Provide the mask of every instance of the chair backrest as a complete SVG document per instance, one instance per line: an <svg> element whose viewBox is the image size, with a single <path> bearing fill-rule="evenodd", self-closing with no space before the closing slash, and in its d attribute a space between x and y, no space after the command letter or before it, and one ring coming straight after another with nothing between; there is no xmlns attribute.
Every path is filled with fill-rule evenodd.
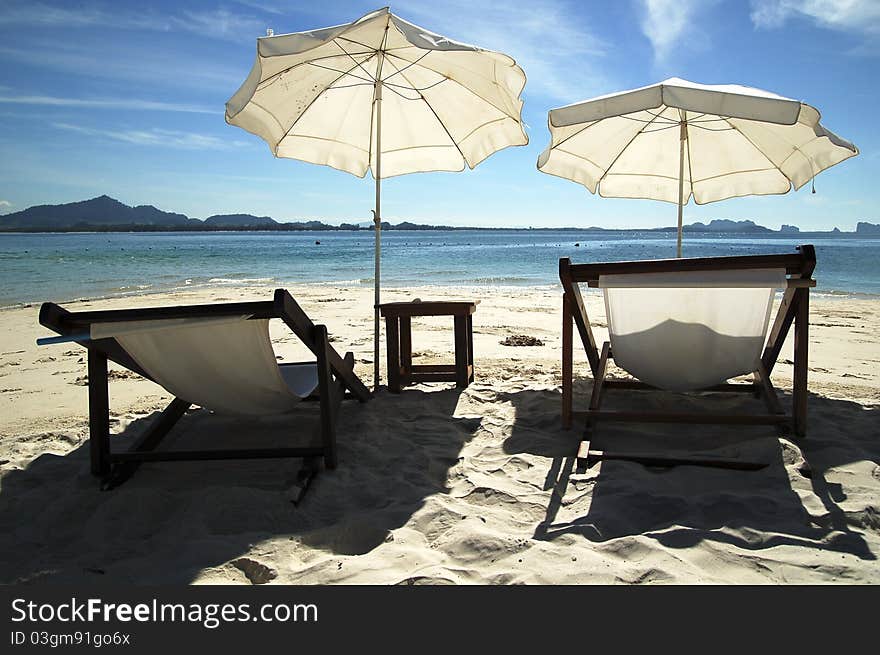
<svg viewBox="0 0 880 655"><path fill-rule="evenodd" d="M268 318L251 319L247 316L180 318L93 323L90 328L91 340L114 338L130 356L155 381L177 397L211 410L228 414L255 415L284 413L293 409L301 398L310 394L317 385L317 373L302 375L290 386L281 375L268 332Z"/></svg>
<svg viewBox="0 0 880 655"><path fill-rule="evenodd" d="M786 287L786 269L743 269L646 273L619 273L599 276L598 285L604 292L610 340L615 364L647 384L672 391L684 391L711 387L733 377L754 372L758 366L765 341L775 290Z"/></svg>

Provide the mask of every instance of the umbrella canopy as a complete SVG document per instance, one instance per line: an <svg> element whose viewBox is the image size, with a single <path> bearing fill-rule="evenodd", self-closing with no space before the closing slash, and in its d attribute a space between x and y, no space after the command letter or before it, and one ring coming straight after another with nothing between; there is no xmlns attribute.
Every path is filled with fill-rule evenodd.
<svg viewBox="0 0 880 655"><path fill-rule="evenodd" d="M698 205L738 196L780 194L799 189L821 171L859 153L856 146L821 126L819 111L810 105L758 89L735 85L703 85L673 77L655 85L608 95L549 111L550 144L537 160L540 171L572 180L603 197L645 198L678 203L678 253L681 257L682 206L692 197Z"/></svg>
<svg viewBox="0 0 880 655"><path fill-rule="evenodd" d="M376 183L375 227L376 231L374 379L378 386L379 374L380 183L381 179L409 173L432 171L457 171L474 167L499 149L528 143L521 119L524 72L509 56L453 41L407 22L384 7L348 24L306 32L258 38L256 61L247 79L226 105L226 121L264 138L274 155L329 166L362 177L370 171Z"/></svg>

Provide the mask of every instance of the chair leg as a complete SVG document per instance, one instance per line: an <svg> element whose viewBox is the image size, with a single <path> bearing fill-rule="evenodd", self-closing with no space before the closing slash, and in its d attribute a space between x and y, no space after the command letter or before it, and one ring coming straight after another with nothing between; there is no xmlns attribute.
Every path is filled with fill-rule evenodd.
<svg viewBox="0 0 880 655"><path fill-rule="evenodd" d="M573 404L573 321L570 297L566 293L563 297L562 328L562 360L561 364L562 374L562 407L561 412L563 429L571 429Z"/></svg>
<svg viewBox="0 0 880 655"><path fill-rule="evenodd" d="M176 397L154 421L143 435L141 435L129 449L128 452L147 452L155 450L189 408L192 404ZM111 455L109 455L110 462L115 462L107 475L103 476L102 490L111 490L119 486L131 478L140 466L140 461L124 461L120 462Z"/></svg>
<svg viewBox="0 0 880 655"><path fill-rule="evenodd" d="M808 349L809 307L809 288L797 289L797 303L795 320L794 347L793 398L794 433L799 437L804 437L806 433L808 387Z"/></svg>
<svg viewBox="0 0 880 655"><path fill-rule="evenodd" d="M596 376L594 380L589 407L591 411L599 411L600 409L608 361L610 354L610 342L605 342L602 348L597 370ZM579 467L587 467L589 464L590 450L590 441L595 437L597 425L597 420L593 415L586 420L583 438L579 446L577 457Z"/></svg>
<svg viewBox="0 0 880 655"><path fill-rule="evenodd" d="M317 346L317 360L318 384L320 408L320 428L321 436L324 447L324 460L326 468L331 469L335 468L337 464L337 459L335 435L335 409L338 405L337 395L341 400L341 394L337 393L337 384L333 381L329 361L328 352L329 340L326 326L317 325L315 329L315 338Z"/></svg>
<svg viewBox="0 0 880 655"><path fill-rule="evenodd" d="M108 378L108 362L106 354L95 349L89 349L88 354L89 429L90 433L90 462L92 475L101 478L105 477L111 472L109 433L109 401Z"/></svg>

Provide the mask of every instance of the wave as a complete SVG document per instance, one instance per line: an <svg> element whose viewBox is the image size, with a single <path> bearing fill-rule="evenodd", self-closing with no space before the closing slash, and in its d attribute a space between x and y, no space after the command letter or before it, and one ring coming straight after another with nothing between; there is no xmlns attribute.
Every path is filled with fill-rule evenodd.
<svg viewBox="0 0 880 655"><path fill-rule="evenodd" d="M275 283L275 277L252 278L211 278L206 282L209 284L264 284ZM187 280L187 283L192 283L192 280Z"/></svg>

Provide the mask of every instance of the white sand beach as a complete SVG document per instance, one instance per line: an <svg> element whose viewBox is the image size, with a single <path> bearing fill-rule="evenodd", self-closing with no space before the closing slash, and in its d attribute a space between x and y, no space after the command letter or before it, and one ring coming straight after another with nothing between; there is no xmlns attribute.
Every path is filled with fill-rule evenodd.
<svg viewBox="0 0 880 655"><path fill-rule="evenodd" d="M73 344L35 347L35 338L50 334L37 323L38 305L0 312L0 583L346 583L350 584L879 583L880 574L880 300L814 296L811 312L809 433L798 443L778 439L771 427L611 426L601 432L601 447L693 449L762 459L770 464L756 473L685 466L660 469L622 461L598 463L584 472L570 471L580 432L560 428L560 289L546 288L417 288L386 291L382 300L480 299L474 319L475 383L462 392L450 384L419 384L396 396L383 390L368 404L344 403L338 430L340 468L319 473L301 504L291 502L298 460L144 464L124 486L103 493L89 471L85 350ZM336 349L355 353L358 373L369 383L372 369L371 289L318 285L289 288L315 322L326 324ZM194 410L184 418L168 439L181 443L226 445L259 437L289 444L306 418L249 423ZM114 443L130 442L170 400L160 387L111 365L110 394ZM269 299L271 288L227 286L72 304L76 309ZM619 406L725 406L728 412L760 410L759 401L734 394L682 395L615 391L608 398ZM422 363L451 359L451 319L414 320L413 348ZM277 353L289 362L304 353L296 338L279 323L272 331ZM576 351L577 405L585 405L591 383L585 357ZM789 342L772 377L779 388L788 390L791 372ZM514 333L538 337L543 346L511 347L498 343ZM603 338L604 307L598 295L588 295L589 310Z"/></svg>

